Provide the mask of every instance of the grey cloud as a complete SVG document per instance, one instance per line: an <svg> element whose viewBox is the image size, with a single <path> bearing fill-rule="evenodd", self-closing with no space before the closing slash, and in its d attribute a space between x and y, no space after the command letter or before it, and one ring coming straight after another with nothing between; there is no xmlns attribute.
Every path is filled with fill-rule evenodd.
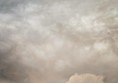
<svg viewBox="0 0 118 83"><path fill-rule="evenodd" d="M118 70L118 59L117 52L118 46L117 39L118 13L117 0L111 0L113 1L107 0L98 0L100 1L94 0L73 0L75 1L69 0L63 0L65 1L59 0L43 0L45 1L37 0L24 1L20 0L14 1L15 0L5 1L0 0L1 4L0 3L1 8L0 17L0 71L0 81L4 83L66 83L71 76L75 73L78 73L79 75L88 73L94 75L99 75L105 77L105 83L118 83L118 74L117 76ZM10 9L13 12L9 12ZM7 11L4 14L3 11Z"/></svg>

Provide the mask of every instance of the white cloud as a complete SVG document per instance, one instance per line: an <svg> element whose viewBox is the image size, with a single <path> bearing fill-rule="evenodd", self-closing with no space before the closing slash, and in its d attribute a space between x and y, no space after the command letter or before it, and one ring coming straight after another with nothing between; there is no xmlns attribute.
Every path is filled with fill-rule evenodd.
<svg viewBox="0 0 118 83"><path fill-rule="evenodd" d="M80 75L76 74L72 76L71 76L68 82L66 83L104 83L104 81L102 80L104 80L103 76L97 76L93 74L82 74Z"/></svg>

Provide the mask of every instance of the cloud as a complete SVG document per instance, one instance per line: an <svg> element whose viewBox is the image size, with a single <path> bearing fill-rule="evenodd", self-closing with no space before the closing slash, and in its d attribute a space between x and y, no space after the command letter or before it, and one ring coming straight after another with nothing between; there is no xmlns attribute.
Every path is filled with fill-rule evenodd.
<svg viewBox="0 0 118 83"><path fill-rule="evenodd" d="M78 80L78 78L83 80L86 79L93 80L97 80L103 82L102 77L105 77L105 82L110 83L118 83L118 58L117 53L118 45L117 40L118 42L118 32L117 28L118 24L118 20L117 18L118 14L117 9L118 11L117 4L118 4L116 0L98 0L100 1L94 0L84 0L86 1L78 0L65 0L67 1L59 0L23 0L25 1L12 0L6 1L0 0L4 5L6 7L1 6L0 10L0 80L1 82L5 81L9 83L50 83L65 83L70 77L69 83L71 79L72 80ZM78 73L78 75L73 75L74 73ZM96 76L100 74L102 76Z"/></svg>
<svg viewBox="0 0 118 83"><path fill-rule="evenodd" d="M103 77L102 76L98 76L91 74L84 74L80 75L76 74L72 76L71 76L68 82L66 83L105 83L103 81Z"/></svg>

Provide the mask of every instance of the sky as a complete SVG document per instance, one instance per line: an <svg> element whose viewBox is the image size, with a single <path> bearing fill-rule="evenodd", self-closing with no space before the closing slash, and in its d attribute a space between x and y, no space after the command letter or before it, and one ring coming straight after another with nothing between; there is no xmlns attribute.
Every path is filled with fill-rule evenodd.
<svg viewBox="0 0 118 83"><path fill-rule="evenodd" d="M0 0L0 83L118 83L118 5L118 0Z"/></svg>

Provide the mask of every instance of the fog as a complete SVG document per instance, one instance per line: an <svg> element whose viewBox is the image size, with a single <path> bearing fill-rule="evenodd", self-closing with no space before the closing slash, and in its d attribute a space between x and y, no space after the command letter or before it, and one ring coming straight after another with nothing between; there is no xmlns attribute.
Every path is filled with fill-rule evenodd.
<svg viewBox="0 0 118 83"><path fill-rule="evenodd" d="M118 83L118 5L118 0L0 0L0 83L90 83Z"/></svg>

